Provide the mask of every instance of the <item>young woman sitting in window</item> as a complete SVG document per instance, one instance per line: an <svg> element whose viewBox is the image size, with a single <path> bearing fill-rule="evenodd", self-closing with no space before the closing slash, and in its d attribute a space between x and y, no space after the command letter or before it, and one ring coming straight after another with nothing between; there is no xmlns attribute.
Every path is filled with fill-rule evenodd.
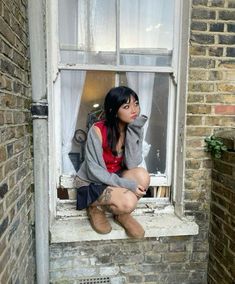
<svg viewBox="0 0 235 284"><path fill-rule="evenodd" d="M138 200L145 195L150 181L148 172L144 168L138 167L142 160L142 150L143 126L148 118L144 116L139 116L140 112L139 100L137 94L128 87L121 86L111 89L106 96L104 104L105 119L93 124L88 133L85 154L85 159L76 177L77 185L77 210L87 208L87 212L91 225L96 232L103 234L109 233L112 229L110 224L105 214L105 211L111 212L114 216L114 220L120 224L125 230L128 236L135 238L140 238L144 237L145 232L142 226L131 216L131 212L136 208Z"/></svg>

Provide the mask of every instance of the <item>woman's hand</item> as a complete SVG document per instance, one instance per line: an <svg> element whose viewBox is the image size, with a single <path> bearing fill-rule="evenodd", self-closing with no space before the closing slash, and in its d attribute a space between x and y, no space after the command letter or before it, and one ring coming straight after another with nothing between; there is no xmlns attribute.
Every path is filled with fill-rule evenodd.
<svg viewBox="0 0 235 284"><path fill-rule="evenodd" d="M138 185L135 193L137 197L141 198L142 197L146 194L146 190L143 186L139 185Z"/></svg>

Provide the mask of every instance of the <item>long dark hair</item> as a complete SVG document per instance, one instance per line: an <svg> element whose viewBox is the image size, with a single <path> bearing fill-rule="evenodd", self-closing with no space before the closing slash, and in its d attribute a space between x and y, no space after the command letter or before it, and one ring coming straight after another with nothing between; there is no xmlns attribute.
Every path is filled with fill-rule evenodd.
<svg viewBox="0 0 235 284"><path fill-rule="evenodd" d="M114 155L117 155L116 148L117 143L120 137L119 122L119 118L117 117L117 113L120 107L124 104L129 102L132 95L136 101L140 101L137 95L133 90L128 87L124 86L120 86L118 87L112 88L107 94L105 98L104 105L105 116L106 120L105 123L107 127L107 134L108 144L112 151Z"/></svg>

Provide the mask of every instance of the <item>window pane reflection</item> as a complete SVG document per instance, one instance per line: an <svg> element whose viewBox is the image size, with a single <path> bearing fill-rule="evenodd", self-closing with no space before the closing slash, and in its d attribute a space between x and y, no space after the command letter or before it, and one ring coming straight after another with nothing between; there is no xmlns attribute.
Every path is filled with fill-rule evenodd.
<svg viewBox="0 0 235 284"><path fill-rule="evenodd" d="M92 0L59 0L59 36L61 56L61 61L65 63L101 64L116 64L116 21L115 0L98 0L100 1Z"/></svg>

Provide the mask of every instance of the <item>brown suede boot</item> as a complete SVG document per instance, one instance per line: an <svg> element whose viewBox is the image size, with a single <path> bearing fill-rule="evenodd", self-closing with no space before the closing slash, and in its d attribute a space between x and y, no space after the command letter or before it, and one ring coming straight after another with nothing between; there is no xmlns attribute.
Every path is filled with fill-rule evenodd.
<svg viewBox="0 0 235 284"><path fill-rule="evenodd" d="M140 223L136 220L129 214L119 214L121 215L116 215L114 216L114 220L122 226L125 230L127 235L130 237L140 239L138 238L143 238L145 234L145 232L143 228Z"/></svg>
<svg viewBox="0 0 235 284"><path fill-rule="evenodd" d="M112 229L112 228L104 212L99 209L95 206L91 206L87 208L87 213L90 223L92 227L97 233L101 234L105 234L109 233Z"/></svg>

